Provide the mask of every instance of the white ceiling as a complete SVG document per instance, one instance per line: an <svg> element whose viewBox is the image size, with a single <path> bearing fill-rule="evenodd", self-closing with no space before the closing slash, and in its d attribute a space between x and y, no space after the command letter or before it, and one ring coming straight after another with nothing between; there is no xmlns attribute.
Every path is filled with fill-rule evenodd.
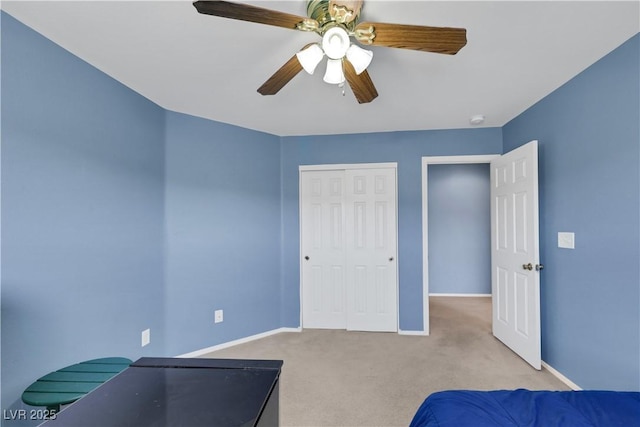
<svg viewBox="0 0 640 427"><path fill-rule="evenodd" d="M467 128L472 114L485 114L486 122L481 126L500 127L640 31L640 1L576 1L398 1L366 0L361 18L368 21L467 28L468 43L456 56L450 56L399 49L373 47L374 57L368 71L380 95L371 104L359 105L348 88L344 97L337 87L322 82L323 65L312 76L302 72L274 96L262 96L255 90L306 43L320 40L316 34L198 14L189 0L175 1L2 1L2 9L86 61L164 108L282 136L298 135L362 133L383 131ZM253 1L244 1L261 7L306 16L306 1Z"/></svg>

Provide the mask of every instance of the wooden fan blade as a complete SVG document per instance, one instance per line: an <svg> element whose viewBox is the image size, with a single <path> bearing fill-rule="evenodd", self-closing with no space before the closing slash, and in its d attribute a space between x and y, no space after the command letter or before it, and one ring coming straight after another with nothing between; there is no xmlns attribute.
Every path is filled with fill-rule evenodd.
<svg viewBox="0 0 640 427"><path fill-rule="evenodd" d="M257 91L263 95L274 95L301 71L303 68L295 55L290 59L266 81Z"/></svg>
<svg viewBox="0 0 640 427"><path fill-rule="evenodd" d="M372 26L375 36L373 39L368 41L357 38L363 43L378 46L407 49L453 55L466 45L466 29L445 27L435 27L395 24L362 22L356 26L356 34L360 32L366 35L369 31Z"/></svg>
<svg viewBox="0 0 640 427"><path fill-rule="evenodd" d="M345 58L343 60L343 70L347 81L356 97L357 101L361 104L370 102L378 96L377 91L369 75L366 70L363 71L358 75L350 61Z"/></svg>
<svg viewBox="0 0 640 427"><path fill-rule="evenodd" d="M249 5L217 0L213 1L195 1L193 4L199 13L239 20L270 25L292 29L298 29L298 24L317 24L317 21L308 18Z"/></svg>

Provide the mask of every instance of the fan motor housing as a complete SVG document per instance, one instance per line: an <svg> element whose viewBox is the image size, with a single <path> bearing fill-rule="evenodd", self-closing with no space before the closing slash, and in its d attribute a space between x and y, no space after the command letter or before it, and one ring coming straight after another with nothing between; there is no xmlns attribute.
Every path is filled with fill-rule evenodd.
<svg viewBox="0 0 640 427"><path fill-rule="evenodd" d="M342 25L349 31L353 31L359 18L362 7L363 0L308 0L307 5L307 15L318 22L322 34L329 28L338 24ZM330 13L333 9L334 14Z"/></svg>

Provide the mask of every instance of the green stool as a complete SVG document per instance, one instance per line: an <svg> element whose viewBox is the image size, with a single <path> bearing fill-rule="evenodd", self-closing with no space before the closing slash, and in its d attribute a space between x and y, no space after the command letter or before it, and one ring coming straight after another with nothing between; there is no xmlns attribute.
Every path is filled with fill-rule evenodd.
<svg viewBox="0 0 640 427"><path fill-rule="evenodd" d="M22 395L22 401L28 405L37 406L46 406L48 411L58 412L61 405L72 403L93 390L128 367L133 362L129 359L120 357L110 357L91 360L78 363L48 374L40 378L26 388Z"/></svg>

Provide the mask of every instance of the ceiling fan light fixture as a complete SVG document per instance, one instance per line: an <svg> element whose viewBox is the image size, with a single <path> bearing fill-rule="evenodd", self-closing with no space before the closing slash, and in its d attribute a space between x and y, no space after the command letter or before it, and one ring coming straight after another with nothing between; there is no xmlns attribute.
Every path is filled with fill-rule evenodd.
<svg viewBox="0 0 640 427"><path fill-rule="evenodd" d="M361 74L370 65L373 56L373 52L368 50L363 49L353 43L346 52L346 56L353 66L355 70L357 75Z"/></svg>
<svg viewBox="0 0 640 427"><path fill-rule="evenodd" d="M277 93L294 77L303 70L312 75L325 54L328 58L324 81L330 83L344 86L346 80L358 102L362 104L370 102L378 96L377 90L366 70L372 61L373 53L351 45L350 36L363 45L405 49L452 55L457 54L467 43L467 31L463 28L439 27L360 21L360 14L365 0L307 0L307 17L233 1L207 1L197 0L192 3L198 13L213 16L302 31L315 32L322 37L321 43L314 45L307 45L299 52L293 56L258 88L258 92L263 95L272 95Z"/></svg>
<svg viewBox="0 0 640 427"><path fill-rule="evenodd" d="M339 26L335 26L327 30L324 34L322 40L322 48L328 57L335 60L343 58L349 49L350 43L349 36L345 29Z"/></svg>
<svg viewBox="0 0 640 427"><path fill-rule="evenodd" d="M321 47L317 44L313 44L308 47L295 54L298 60L304 69L308 74L313 74L317 66L325 55Z"/></svg>
<svg viewBox="0 0 640 427"><path fill-rule="evenodd" d="M327 64L326 71L323 79L326 83L333 84L340 84L344 83L345 79L342 67L342 59L328 59Z"/></svg>

